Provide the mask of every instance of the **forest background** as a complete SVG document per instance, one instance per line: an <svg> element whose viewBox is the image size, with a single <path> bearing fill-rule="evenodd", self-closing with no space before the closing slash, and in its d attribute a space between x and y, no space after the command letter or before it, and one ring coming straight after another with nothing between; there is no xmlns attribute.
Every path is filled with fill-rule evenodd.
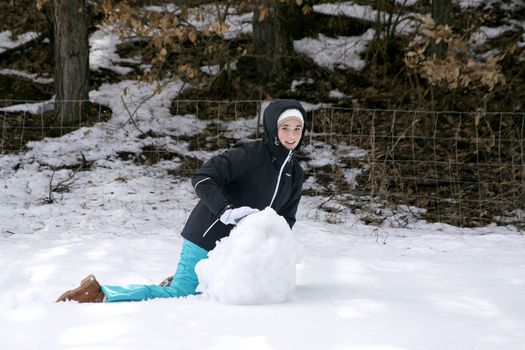
<svg viewBox="0 0 525 350"><path fill-rule="evenodd" d="M260 103L237 104L241 101L263 101L275 98L295 98L317 107L309 112L311 143L329 138L329 143L351 143L366 150L366 158L340 157L330 164L313 165L308 171L318 185L306 189L306 193L325 195L332 199L322 208L332 213L348 209L360 213L365 222L380 224L385 219L384 208L396 208L410 216L462 226L520 223L525 199L524 140L524 1L354 1L219 1L91 1L11 0L2 2L0 31L9 31L13 39L30 33L39 33L23 43L0 51L0 66L41 76L40 81L5 70L0 76L0 99L5 107L24 101L68 101L55 104L54 109L33 117L4 108L2 151L23 150L27 141L62 134L64 125L77 127L111 117L110 113L89 101L89 92L105 83L128 79L143 81L161 81L155 95L170 81L181 78L186 85L171 108L190 113L199 110L199 118L205 119L260 114ZM103 23L111 27L121 38L117 53L125 67L121 72L104 68L90 69L88 37ZM296 44L302 40L316 40L319 56L335 49L329 38L361 38L351 45L362 46L355 65L339 62L322 64ZM210 127L203 137L191 138L195 148L222 149L237 141ZM150 160L173 157L165 148L142 149L142 156ZM252 30L240 29L240 34L230 35L232 14ZM187 158L187 176L201 164L200 160ZM148 6L164 7L164 11L143 11ZM46 124L45 130L27 128L33 124ZM360 169L349 182L348 169ZM141 130L142 136L161 137L145 130ZM129 109L130 123L135 111ZM213 20L202 21L211 14ZM210 138L216 138L210 147Z"/></svg>

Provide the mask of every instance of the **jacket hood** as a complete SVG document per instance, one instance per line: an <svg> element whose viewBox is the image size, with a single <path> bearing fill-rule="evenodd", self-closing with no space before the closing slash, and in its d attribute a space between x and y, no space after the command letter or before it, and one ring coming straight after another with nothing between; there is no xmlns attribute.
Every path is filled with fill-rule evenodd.
<svg viewBox="0 0 525 350"><path fill-rule="evenodd" d="M282 112L288 109L298 109L301 113L305 122L303 126L301 138L297 146L294 150L294 152L300 149L306 128L306 113L300 102L294 99L279 99L271 101L264 111L263 118L264 140L272 153L279 158L288 154L288 150L278 141L277 134L277 120Z"/></svg>

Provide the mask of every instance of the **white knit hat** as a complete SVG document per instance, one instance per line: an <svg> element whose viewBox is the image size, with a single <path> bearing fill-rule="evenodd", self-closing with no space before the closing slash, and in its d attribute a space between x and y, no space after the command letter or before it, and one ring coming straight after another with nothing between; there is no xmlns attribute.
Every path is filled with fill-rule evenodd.
<svg viewBox="0 0 525 350"><path fill-rule="evenodd" d="M285 119L289 119L292 118L297 120L301 123L301 127L305 126L304 125L304 119L302 113L297 109L286 109L286 110L282 112L279 116L277 121L277 125L280 125Z"/></svg>

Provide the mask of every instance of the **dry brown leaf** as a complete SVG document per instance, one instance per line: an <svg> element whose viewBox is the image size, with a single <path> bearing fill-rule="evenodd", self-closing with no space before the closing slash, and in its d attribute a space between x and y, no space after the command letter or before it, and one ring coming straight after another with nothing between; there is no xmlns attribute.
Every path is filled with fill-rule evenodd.
<svg viewBox="0 0 525 350"><path fill-rule="evenodd" d="M179 41L182 41L184 37L184 33L178 28L175 28L174 31L175 36L177 37Z"/></svg>
<svg viewBox="0 0 525 350"><path fill-rule="evenodd" d="M195 78L198 74L198 70L188 64L183 64L178 67L178 71L183 74L187 77L191 79Z"/></svg>
<svg viewBox="0 0 525 350"><path fill-rule="evenodd" d="M189 31L188 36L189 39L194 45L197 41L197 35L196 31L192 29L192 30Z"/></svg>
<svg viewBox="0 0 525 350"><path fill-rule="evenodd" d="M305 4L302 8L302 13L303 15L307 15L311 13L312 13L313 10L311 6L307 4Z"/></svg>
<svg viewBox="0 0 525 350"><path fill-rule="evenodd" d="M112 12L113 10L113 6L110 0L104 0L102 4L102 8L105 13L107 14Z"/></svg>
<svg viewBox="0 0 525 350"><path fill-rule="evenodd" d="M50 0L37 0L36 6L39 11L42 10L42 9L46 4L50 2Z"/></svg>
<svg viewBox="0 0 525 350"><path fill-rule="evenodd" d="M160 22L160 26L163 31L166 32L168 31L171 25L170 15L165 15L161 18Z"/></svg>
<svg viewBox="0 0 525 350"><path fill-rule="evenodd" d="M260 13L258 19L259 22L261 22L265 20L268 15L269 11L268 8L264 7L261 7L260 9Z"/></svg>

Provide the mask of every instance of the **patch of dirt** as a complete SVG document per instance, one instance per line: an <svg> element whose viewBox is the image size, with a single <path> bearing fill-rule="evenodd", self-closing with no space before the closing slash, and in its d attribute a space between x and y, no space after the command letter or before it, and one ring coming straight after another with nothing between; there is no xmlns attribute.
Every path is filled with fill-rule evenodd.
<svg viewBox="0 0 525 350"><path fill-rule="evenodd" d="M173 101L171 107L170 112L174 115L184 115L186 114L195 115L202 120L213 120L218 118L223 121L230 121L242 118L254 117L258 113L259 103L255 100L235 101L207 100L205 97L204 92L197 90L193 90L193 91L183 95L179 98ZM196 97L196 95L200 96L200 99L186 99L185 97L189 96Z"/></svg>
<svg viewBox="0 0 525 350"><path fill-rule="evenodd" d="M195 172L198 169L202 166L204 162L196 157L192 157L176 152L166 150L165 148L152 145L148 145L143 148L140 154L129 152L118 152L118 157L123 160L128 161L132 161L137 164L144 165L153 165L161 161L168 160L173 160L179 163L177 167L168 171L168 174L179 177L191 177Z"/></svg>
<svg viewBox="0 0 525 350"><path fill-rule="evenodd" d="M48 23L44 14L36 10L36 1L32 0L2 0L0 3L0 32L5 31L11 31L15 36L30 31L37 32L41 32L43 28L47 27Z"/></svg>
<svg viewBox="0 0 525 350"><path fill-rule="evenodd" d="M33 82L33 81L10 75L0 75L0 103L4 103L4 107L13 100L24 101L42 101L49 100L52 96L52 84L41 84ZM10 102L3 102L6 100Z"/></svg>
<svg viewBox="0 0 525 350"><path fill-rule="evenodd" d="M505 216L514 209L522 206L525 201L524 169L519 160L523 158L525 121L524 114L447 113L399 112L394 119L389 111L363 111L350 117L345 113L333 113L330 126L319 123L313 129L321 134L329 128L334 133L345 136L354 144L368 151L367 163L369 167L358 179L359 186L351 192L356 195L377 197L395 204L413 205L427 210L422 217L428 220L446 222L461 226L478 226L494 222L494 217Z"/></svg>
<svg viewBox="0 0 525 350"><path fill-rule="evenodd" d="M0 152L20 152L26 150L28 141L35 141L50 137L58 137L83 127L91 126L99 122L103 122L109 120L111 116L111 110L101 105L91 103L86 109L86 113L84 118L78 125L72 126L65 126L57 117L53 111L43 113L36 115L25 112L0 112Z"/></svg>

